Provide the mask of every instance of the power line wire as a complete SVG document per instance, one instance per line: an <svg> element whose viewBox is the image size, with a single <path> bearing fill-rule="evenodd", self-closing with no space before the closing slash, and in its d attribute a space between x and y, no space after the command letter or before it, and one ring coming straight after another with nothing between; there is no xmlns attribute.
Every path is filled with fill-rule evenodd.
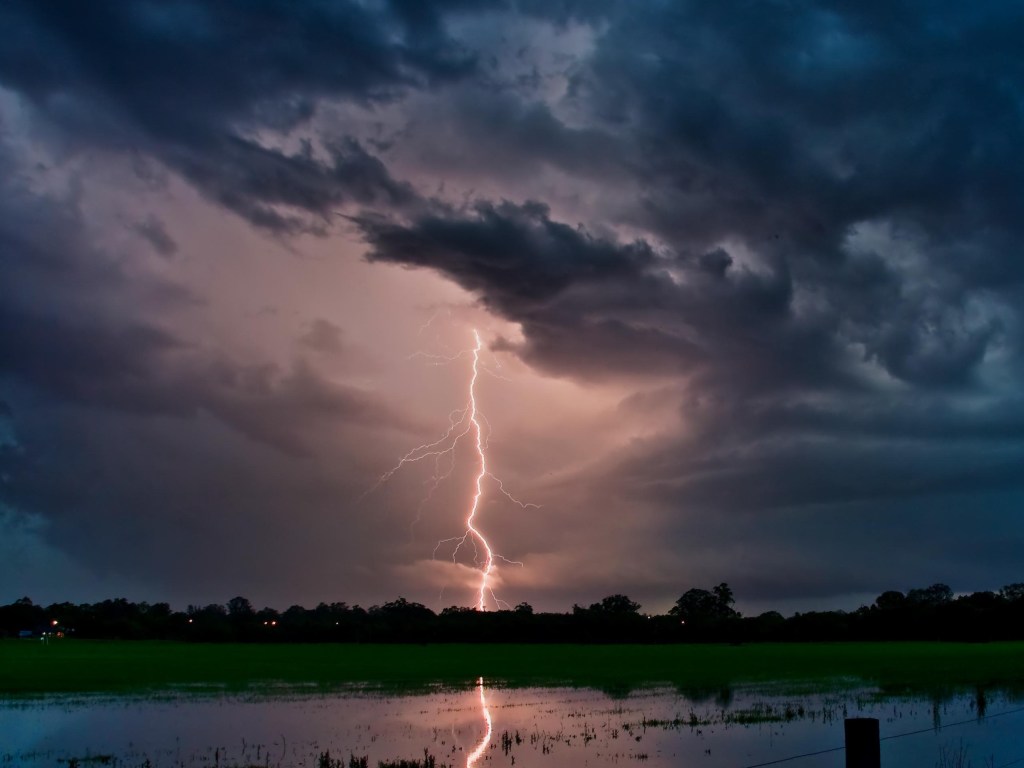
<svg viewBox="0 0 1024 768"><path fill-rule="evenodd" d="M934 726L928 728L881 737L878 741L886 741L913 735L938 731L943 729L1024 712L1024 707L1014 709L961 721ZM820 755L845 750L845 746L795 755L770 761L745 766L742 768L762 768L812 756ZM997 768L1004 768L1024 762L1024 758L1020 758Z"/></svg>
<svg viewBox="0 0 1024 768"><path fill-rule="evenodd" d="M969 724L983 720L987 720L1008 715L1024 712L1024 707L1005 711L989 715L985 715L966 720L943 724L941 725L887 736L880 738L880 741L885 741L903 737L941 730L947 728L956 727L962 725Z"/></svg>
<svg viewBox="0 0 1024 768"><path fill-rule="evenodd" d="M761 768L764 766L769 766L807 757L841 751L845 751L845 746L838 747L802 754L746 766L743 768Z"/></svg>

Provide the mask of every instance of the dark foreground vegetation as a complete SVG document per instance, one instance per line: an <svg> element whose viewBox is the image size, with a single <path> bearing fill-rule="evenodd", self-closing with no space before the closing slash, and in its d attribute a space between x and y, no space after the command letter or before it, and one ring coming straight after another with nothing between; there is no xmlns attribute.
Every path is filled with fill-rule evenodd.
<svg viewBox="0 0 1024 768"><path fill-rule="evenodd" d="M774 611L746 618L733 609L734 595L726 583L709 590L688 589L666 615L643 615L639 604L622 595L613 595L587 607L575 606L570 613L537 613L525 602L510 610L482 612L453 606L438 613L403 598L367 609L342 603L321 604L310 609L295 605L282 612L267 607L257 611L245 597L235 597L225 605L189 606L186 611L175 611L166 603L133 603L121 598L90 604L57 603L43 608L26 597L0 608L0 637L64 636L85 639L153 639L208 642L485 643L606 643L759 642L923 640L966 641L1024 640L1024 584L1009 584L997 592L978 592L957 597L943 583L903 592L887 591L870 605L851 612L839 611L798 613L787 618Z"/></svg>

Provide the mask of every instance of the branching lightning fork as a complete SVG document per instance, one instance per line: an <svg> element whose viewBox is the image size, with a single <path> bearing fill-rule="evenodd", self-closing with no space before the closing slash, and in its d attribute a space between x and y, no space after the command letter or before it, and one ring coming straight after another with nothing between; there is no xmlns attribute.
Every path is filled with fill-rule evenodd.
<svg viewBox="0 0 1024 768"><path fill-rule="evenodd" d="M478 407L476 387L481 372L491 372L481 364L480 356L483 346L478 330L473 329L474 347L449 356L416 353L418 357L424 357L436 364L451 363L468 356L472 356L472 374L469 382L467 407L450 412L448 429L439 439L413 448L400 458L397 464L382 475L364 497L386 482L405 465L433 458L434 471L429 483L430 487L417 513L416 522L424 505L440 484L453 473L455 465L454 451L460 440L468 436L475 452L477 469L474 480L472 498L467 511L465 531L460 535L439 541L434 550L434 557L443 545L454 543L452 558L454 563L461 548L468 543L474 548L474 561L481 572L475 607L482 611L487 609L488 597L497 607L508 606L495 596L491 586L496 560L522 566L521 562L508 560L496 553L478 526L478 515L484 492L485 480L490 479L496 484L497 491L522 508L538 508L536 504L521 502L506 490L500 479L489 471L487 461L487 453L490 425Z"/></svg>

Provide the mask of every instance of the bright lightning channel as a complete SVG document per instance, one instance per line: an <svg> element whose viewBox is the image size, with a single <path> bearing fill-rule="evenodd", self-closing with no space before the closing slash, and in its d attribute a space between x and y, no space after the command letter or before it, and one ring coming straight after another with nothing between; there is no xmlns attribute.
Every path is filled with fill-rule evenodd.
<svg viewBox="0 0 1024 768"><path fill-rule="evenodd" d="M460 440L471 434L476 455L477 467L472 498L467 514L465 532L461 535L439 541L434 550L434 557L444 544L454 544L452 559L455 563L459 550L469 542L476 553L475 561L480 571L480 580L477 592L476 609L483 611L487 609L488 596L498 608L506 604L495 596L491 585L497 559L522 567L522 562L508 560L495 552L477 524L477 518L484 492L484 479L489 478L495 482L500 493L522 508L538 508L539 505L520 501L506 490L501 480L489 471L486 453L490 428L486 418L478 408L476 387L481 371L490 372L481 362L480 355L483 345L479 332L473 328L474 348L449 356L431 355L418 352L416 356L429 358L437 364L449 363L472 355L472 372L469 383L467 407L450 412L448 430L435 441L418 446L401 457L396 465L382 475L374 486L367 491L364 497L386 482L405 465L429 458L434 458L434 471L427 494L420 505L414 526L424 505L440 484L451 475L455 468L454 451ZM443 469L445 457L449 460ZM481 549L485 557L479 557Z"/></svg>
<svg viewBox="0 0 1024 768"><path fill-rule="evenodd" d="M475 432L475 440L479 463L479 469L475 482L475 492L467 521L467 528L481 543L486 552L479 590L478 609L484 611L486 592L489 588L489 578L494 566L494 556L491 548L486 539L474 525L474 520L476 516L483 491L482 486L483 478L487 475L486 454L484 450L482 429L477 414L475 387L478 378L479 354L483 344L475 328L473 332L476 344L473 351L473 372L470 384L470 421Z"/></svg>
<svg viewBox="0 0 1024 768"><path fill-rule="evenodd" d="M475 768L477 762L489 745L492 732L492 722L485 695L483 676L478 679L479 695L484 719L486 726L486 732L477 746L467 757L466 768Z"/></svg>

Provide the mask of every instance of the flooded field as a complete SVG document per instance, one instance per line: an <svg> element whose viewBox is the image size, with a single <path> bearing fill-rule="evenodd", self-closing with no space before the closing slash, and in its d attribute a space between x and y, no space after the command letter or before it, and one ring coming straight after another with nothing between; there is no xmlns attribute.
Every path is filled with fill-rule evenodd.
<svg viewBox="0 0 1024 768"><path fill-rule="evenodd" d="M374 768L381 761L434 758L437 766L556 766L560 768L623 765L741 768L818 752L785 764L810 768L844 766L843 745L843 718L860 716L880 719L883 767L1024 765L1024 701L1014 694L976 690L936 697L885 695L868 687L825 692L762 685L685 694L666 687L616 696L590 689L493 687L482 679L458 689L403 695L350 691L327 694L192 695L184 692L157 697L48 697L0 702L0 766L147 766L348 766L352 757Z"/></svg>

